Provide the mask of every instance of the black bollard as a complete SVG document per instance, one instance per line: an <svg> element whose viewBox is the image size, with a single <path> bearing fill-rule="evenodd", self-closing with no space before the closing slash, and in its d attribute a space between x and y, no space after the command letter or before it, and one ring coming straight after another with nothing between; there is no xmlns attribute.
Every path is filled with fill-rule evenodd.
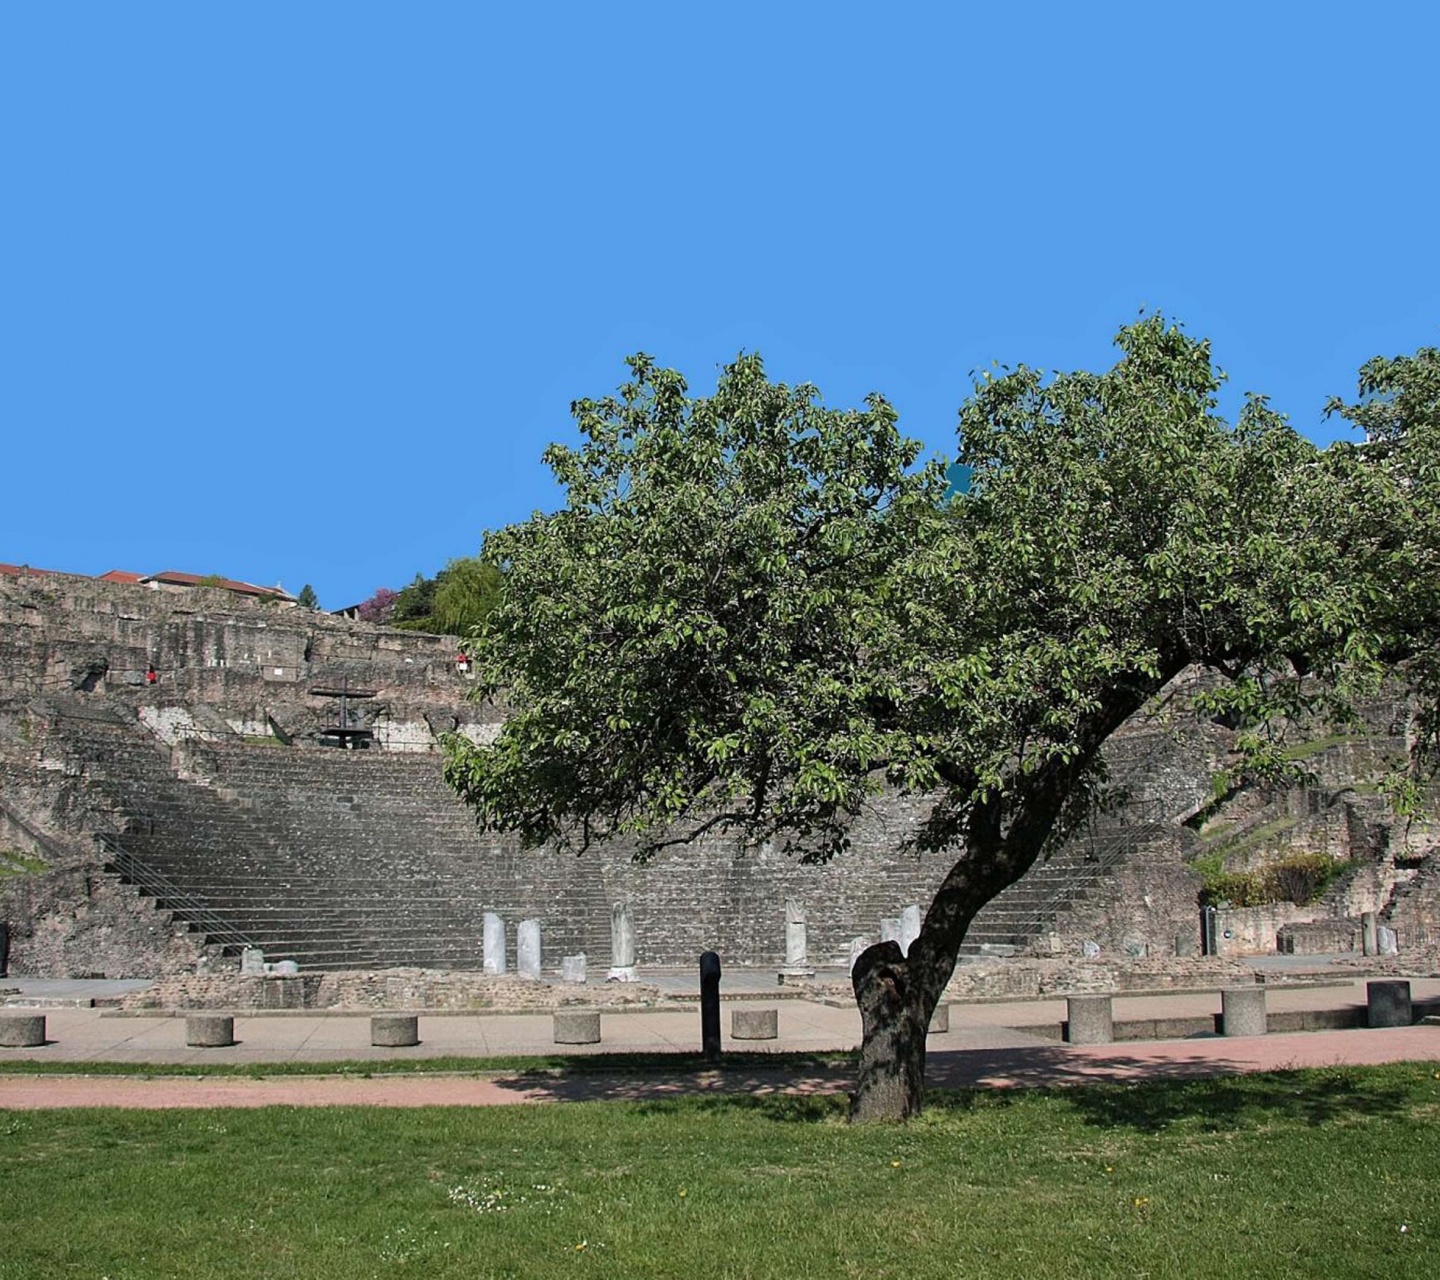
<svg viewBox="0 0 1440 1280"><path fill-rule="evenodd" d="M721 1057L720 987L721 965L719 955L713 951L707 951L700 956L700 980L702 1051L704 1059L709 1062L718 1062Z"/></svg>

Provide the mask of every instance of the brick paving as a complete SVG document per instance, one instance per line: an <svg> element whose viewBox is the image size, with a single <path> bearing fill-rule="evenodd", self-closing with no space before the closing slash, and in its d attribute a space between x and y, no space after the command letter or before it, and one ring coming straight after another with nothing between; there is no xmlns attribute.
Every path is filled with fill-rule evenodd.
<svg viewBox="0 0 1440 1280"><path fill-rule="evenodd" d="M74 1075L0 1075L0 1108L91 1106L174 1107L296 1105L482 1105L592 1099L651 1098L701 1093L843 1092L850 1084L849 1069L733 1068L695 1072L459 1075L153 1078L106 1076L103 1064L355 1062L447 1056L514 1056L579 1052L698 1052L700 1023L695 1008L603 1014L603 1042L596 1046L554 1046L549 1015L420 1014L421 1044L412 1048L373 1048L368 1014L304 1013L236 1016L234 1047L199 1049L186 1047L184 1017L123 1015L96 1008L46 1007L48 1044L33 1049L0 1049L4 1061L25 1058L74 1066ZM1209 1035L1081 1048L1054 1042L1054 1023L1064 1016L1063 1000L952 1005L951 1030L929 1039L929 1079L934 1086L1029 1087L1112 1080L1169 1079L1308 1066L1356 1065L1413 1060L1440 1065L1440 1026L1330 1031L1227 1038ZM780 1038L769 1043L735 1042L728 1037L730 1008L756 1007L754 999L726 1002L722 1015L727 1048L822 1051L853 1048L861 1032L857 1011L792 996L778 999ZM1115 1000L1116 1019L1206 1015L1219 1010L1219 993L1126 996ZM1270 1011L1364 1007L1364 979L1349 984L1267 990ZM1440 998L1440 979L1413 979L1415 999Z"/></svg>

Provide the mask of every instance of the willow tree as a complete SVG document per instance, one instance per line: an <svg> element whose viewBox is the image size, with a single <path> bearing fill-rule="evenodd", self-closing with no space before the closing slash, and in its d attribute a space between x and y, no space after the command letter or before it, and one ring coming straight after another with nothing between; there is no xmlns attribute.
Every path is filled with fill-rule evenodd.
<svg viewBox="0 0 1440 1280"><path fill-rule="evenodd" d="M709 832L729 831L749 841L780 835L793 856L823 862L845 847L850 821L886 787L933 801L913 841L954 857L907 955L889 941L864 951L851 973L864 1031L853 1118L906 1118L922 1107L926 1030L972 918L1089 813L1101 791L1105 741L1189 665L1223 672L1229 709L1245 723L1252 767L1265 767L1264 728L1320 696L1343 708L1346 673L1367 665L1366 607L1337 538L1358 464L1336 467L1255 398L1234 427L1218 418L1209 348L1156 316L1120 331L1120 359L1109 372L1043 376L1028 367L980 380L960 412L960 463L971 470L967 491L947 497L943 465L918 466L919 445L898 433L893 407L875 395L860 409L829 409L813 387L772 384L753 355L726 367L713 396L692 398L682 377L638 356L618 396L574 404L582 444L545 454L568 498L563 509L491 535L484 554L505 572L503 595L474 644L480 696L502 699L509 715L493 743L450 742L446 776L488 829L518 831L527 844L578 848L624 835L646 856Z"/></svg>

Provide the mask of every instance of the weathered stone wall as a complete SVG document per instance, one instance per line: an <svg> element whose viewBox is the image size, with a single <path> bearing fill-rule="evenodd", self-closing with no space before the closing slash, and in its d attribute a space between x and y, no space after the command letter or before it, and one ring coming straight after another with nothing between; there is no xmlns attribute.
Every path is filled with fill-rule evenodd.
<svg viewBox="0 0 1440 1280"><path fill-rule="evenodd" d="M12 961L34 972L161 972L195 968L204 958L194 942L105 874L89 837L110 831L181 876L203 873L236 912L256 884L268 894L253 918L283 932L299 919L330 944L332 963L365 963L355 939L387 938L387 962L478 967L482 912L502 912L512 933L520 918L541 918L547 969L574 951L607 964L611 904L632 904L642 963L686 963L713 946L731 963L779 964L783 954L785 898L807 904L811 961L841 962L854 935L877 936L880 919L929 900L948 860L900 852L916 809L891 797L857 823L852 850L827 868L804 867L772 850L713 840L637 867L621 845L578 858L520 850L512 839L481 837L439 780L435 737L454 728L482 741L494 732L499 713L466 701L469 682L453 668L454 641L248 602L213 589L174 594L85 579L0 580L0 800L63 851L43 874L0 886L0 912L13 923ZM1236 840L1226 866L1239 870L1296 848L1366 858L1366 867L1310 917L1382 909L1403 938L1440 934L1436 877L1423 870L1435 841L1394 826L1377 797L1354 795L1311 812L1304 796L1243 793L1212 814L1210 780L1230 741L1226 730L1159 712L1135 720L1111 744L1112 775L1128 789L1128 802L987 908L972 930L978 948L1038 932L1040 949L1071 956L1090 940L1107 956L1170 954L1177 934L1198 932L1197 877L1183 865L1200 840ZM336 702L311 691L346 684L376 693L359 705L378 749L357 753L242 745L241 737L304 742L334 717ZM1373 746L1337 741L1314 758L1322 790L1375 766ZM1403 741L1408 708L1379 699L1369 710L1372 731ZM1272 920L1251 929L1256 950L1273 948ZM152 663L160 683L144 683Z"/></svg>

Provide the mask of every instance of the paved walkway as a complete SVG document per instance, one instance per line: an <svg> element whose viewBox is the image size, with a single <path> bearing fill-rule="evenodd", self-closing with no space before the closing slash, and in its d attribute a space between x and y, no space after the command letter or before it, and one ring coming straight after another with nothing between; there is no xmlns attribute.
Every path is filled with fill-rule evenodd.
<svg viewBox="0 0 1440 1280"><path fill-rule="evenodd" d="M603 1013L603 1044L556 1048L550 1015L420 1015L421 1045L403 1050L371 1047L368 1015L302 1013L236 1016L236 1046L198 1050L185 1046L185 1020L174 1016L130 1016L99 1008L46 1008L48 1044L33 1049L0 1049L1 1060L30 1059L74 1065L75 1076L0 1076L0 1108L72 1106L463 1105L605 1098L654 1098L686 1093L834 1092L850 1087L849 1070L735 1069L683 1073L379 1077L144 1078L103 1076L104 1064L352 1062L424 1058L634 1052L699 1052L699 1023L696 1009ZM1179 1078L1281 1068L1417 1060L1440 1063L1440 1026L1223 1038L1210 1035L1084 1048L1062 1045L1042 1034L1066 1015L1064 1000L952 1005L951 1030L929 1040L929 1078L935 1086L1026 1086L1149 1078ZM731 1040L728 1009L755 1006L755 1000L728 1003L721 1016L727 1050L840 1051L859 1044L858 1012L791 997L778 1001L780 1038L768 1043ZM1115 1019L1198 1016L1219 1012L1219 993L1115 998ZM1360 1007L1366 1003L1364 978L1342 986L1267 989L1270 1011ZM1440 979L1414 979L1411 991L1417 1000L1440 996Z"/></svg>

